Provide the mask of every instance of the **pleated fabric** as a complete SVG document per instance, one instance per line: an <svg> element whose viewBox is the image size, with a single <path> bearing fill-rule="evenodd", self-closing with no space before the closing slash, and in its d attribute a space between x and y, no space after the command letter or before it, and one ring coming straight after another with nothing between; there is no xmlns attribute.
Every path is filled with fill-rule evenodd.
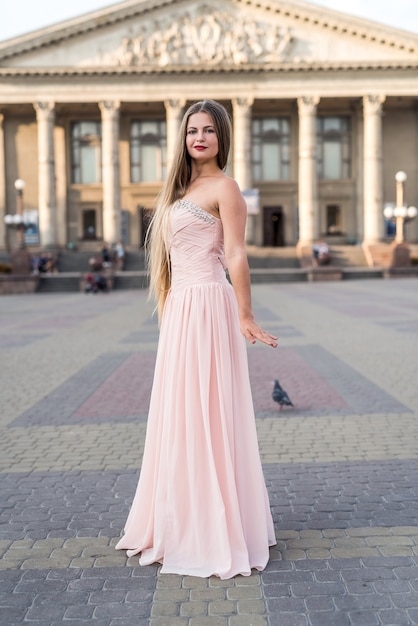
<svg viewBox="0 0 418 626"><path fill-rule="evenodd" d="M225 275L222 222L188 200L180 200L172 211L170 253L172 269L172 286L166 302L162 321L150 403L144 454L138 486L123 534L115 549L127 549L129 557L140 553L140 565L162 562L161 572L207 577L215 574L223 579L238 575L250 575L252 567L262 571L268 562L270 545L275 544L274 529L259 454L249 376L245 341L240 331L237 305L234 292Z"/></svg>

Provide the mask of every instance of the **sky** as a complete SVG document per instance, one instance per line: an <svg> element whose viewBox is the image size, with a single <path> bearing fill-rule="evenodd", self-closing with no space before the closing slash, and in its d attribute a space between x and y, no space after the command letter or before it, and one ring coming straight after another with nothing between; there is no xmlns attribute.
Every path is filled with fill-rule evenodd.
<svg viewBox="0 0 418 626"><path fill-rule="evenodd" d="M55 0L8 0L6 9L2 10L0 22L0 41L4 40L71 18L114 4L115 2L107 0L71 0L71 2L62 2ZM418 0L317 0L314 4L323 6L383 23L397 28L401 28L418 34Z"/></svg>

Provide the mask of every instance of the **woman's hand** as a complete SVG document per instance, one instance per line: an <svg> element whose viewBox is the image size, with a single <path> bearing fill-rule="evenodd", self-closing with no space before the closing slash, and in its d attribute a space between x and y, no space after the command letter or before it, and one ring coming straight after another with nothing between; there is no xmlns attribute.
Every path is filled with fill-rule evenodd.
<svg viewBox="0 0 418 626"><path fill-rule="evenodd" d="M252 319L244 319L246 320L241 320L240 325L241 331L244 336L251 344L255 344L257 340L266 344L274 348L278 346L277 337L265 331Z"/></svg>

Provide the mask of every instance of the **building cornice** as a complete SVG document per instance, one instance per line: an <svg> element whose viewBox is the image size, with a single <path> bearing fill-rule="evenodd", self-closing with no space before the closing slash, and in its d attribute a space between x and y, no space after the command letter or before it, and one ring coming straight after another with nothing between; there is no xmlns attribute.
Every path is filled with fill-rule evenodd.
<svg viewBox="0 0 418 626"><path fill-rule="evenodd" d="M131 76L188 75L208 75L263 74L310 73L314 72L321 73L352 72L364 73L370 71L379 71L394 70L401 71L418 70L418 59L406 61L339 62L265 64L261 66L257 64L241 66L224 66L208 67L203 65L185 66L172 66L164 68L131 66L87 67L20 68L0 68L0 78L37 78L42 77L77 78L88 77Z"/></svg>

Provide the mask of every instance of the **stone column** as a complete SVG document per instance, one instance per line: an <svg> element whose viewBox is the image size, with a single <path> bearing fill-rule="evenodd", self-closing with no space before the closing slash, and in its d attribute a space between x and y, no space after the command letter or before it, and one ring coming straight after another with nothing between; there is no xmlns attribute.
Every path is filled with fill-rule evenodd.
<svg viewBox="0 0 418 626"><path fill-rule="evenodd" d="M364 204L364 238L363 243L367 245L373 244L382 240L384 233L383 204L383 164L382 141L382 106L386 98L382 95L375 95L371 96L363 96L364 124Z"/></svg>
<svg viewBox="0 0 418 626"><path fill-rule="evenodd" d="M241 190L243 191L252 187L251 156L251 109L253 102L253 98L237 98L232 100L233 112L233 168L234 176Z"/></svg>
<svg viewBox="0 0 418 626"><path fill-rule="evenodd" d="M164 102L166 111L167 142L167 170L168 172L172 164L176 144L181 123L182 120L183 110L187 100L181 99L171 99Z"/></svg>
<svg viewBox="0 0 418 626"><path fill-rule="evenodd" d="M3 123L4 121L4 115L0 112L0 248L7 248L6 233L6 227L4 221L4 217L6 214L6 190L5 167L5 147Z"/></svg>
<svg viewBox="0 0 418 626"><path fill-rule="evenodd" d="M55 103L48 101L34 103L37 118L38 132L38 201L40 242L42 247L52 248L57 246L56 202L55 189L54 135L55 109Z"/></svg>
<svg viewBox="0 0 418 626"><path fill-rule="evenodd" d="M252 188L251 154L252 150L251 119L253 98L237 98L232 100L233 112L233 167L234 177L242 191ZM255 244L255 215L247 215L246 229L245 236L246 243L251 244Z"/></svg>
<svg viewBox="0 0 418 626"><path fill-rule="evenodd" d="M103 239L110 244L115 243L121 238L120 182L119 177L119 121L120 101L101 101L99 107L101 112L102 126L102 178L103 200Z"/></svg>
<svg viewBox="0 0 418 626"><path fill-rule="evenodd" d="M319 97L315 96L298 98L299 132L298 190L299 220L299 235L298 248L312 245L312 242L318 238L319 232L318 191L317 158L317 119L316 114Z"/></svg>
<svg viewBox="0 0 418 626"><path fill-rule="evenodd" d="M67 243L67 233L68 229L67 218L67 190L66 153L66 129L64 124L56 122L54 135L55 153L56 187L57 241L60 247L64 247Z"/></svg>
<svg viewBox="0 0 418 626"><path fill-rule="evenodd" d="M354 232L356 236L357 243L362 242L364 233L363 205L364 185L364 169L363 165L364 145L364 122L362 106L360 104L355 108L356 122L356 126L357 130L356 135L356 150L355 159L353 159L353 166L355 166L352 175L355 180L355 191L356 195L355 204L356 208L355 213L355 225Z"/></svg>

